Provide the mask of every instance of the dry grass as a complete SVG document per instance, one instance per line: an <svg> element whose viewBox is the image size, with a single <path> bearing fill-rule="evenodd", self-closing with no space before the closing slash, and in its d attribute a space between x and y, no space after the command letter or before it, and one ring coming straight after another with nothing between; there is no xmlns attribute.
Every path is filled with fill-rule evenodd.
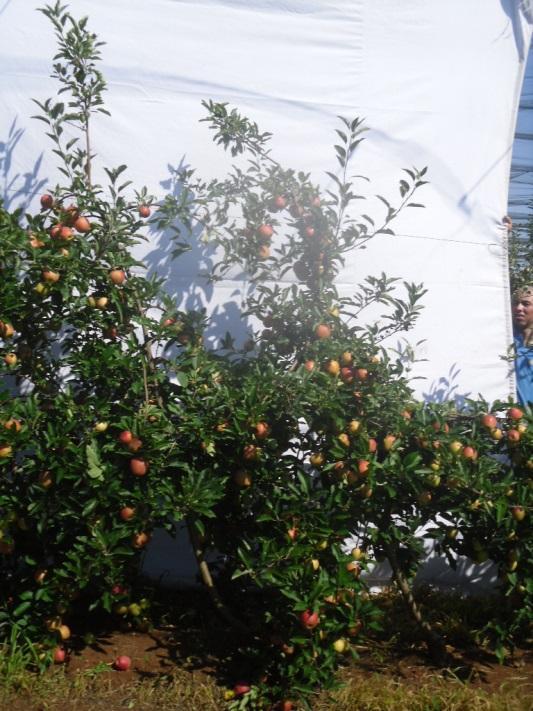
<svg viewBox="0 0 533 711"><path fill-rule="evenodd" d="M517 674L516 682L508 682L498 691L491 693L466 683L437 676L430 676L421 684L404 683L378 673L364 680L351 679L347 685L329 698L322 698L312 707L317 711L386 711L526 711L532 708L531 702L532 684L527 685L527 679Z"/></svg>
<svg viewBox="0 0 533 711"><path fill-rule="evenodd" d="M163 711L170 710L219 711L224 707L223 696L224 690L216 686L215 682L205 675L177 670L171 677L139 680L117 685L116 675L97 670L93 673L79 673L72 678L58 670L41 677L29 675L18 679L17 688L0 689L0 709L8 709L12 711L46 711L59 708L64 710L89 711L115 711L126 709L135 709L135 711Z"/></svg>
<svg viewBox="0 0 533 711"><path fill-rule="evenodd" d="M0 689L0 708L12 711L46 711L60 707L64 710L89 711L121 711L128 708L137 711L219 711L225 707L223 699L224 689L217 686L213 678L203 673L178 670L170 676L155 679L147 678L126 683L124 678L97 668L91 672L79 673L71 677L59 669L40 677L28 673L20 674L10 689ZM313 710L319 711L526 711L533 708L530 700L533 687L518 669L516 675L508 679L499 690L491 692L457 680L428 674L423 680L398 680L383 674L372 674L365 677L346 673L346 686L331 694L320 694L313 702Z"/></svg>

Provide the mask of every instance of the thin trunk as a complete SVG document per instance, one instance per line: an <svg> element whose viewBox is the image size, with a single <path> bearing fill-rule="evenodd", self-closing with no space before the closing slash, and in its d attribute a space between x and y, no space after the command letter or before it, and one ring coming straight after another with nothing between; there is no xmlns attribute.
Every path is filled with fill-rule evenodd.
<svg viewBox="0 0 533 711"><path fill-rule="evenodd" d="M200 541L194 526L194 522L187 518L187 525L190 538L202 580L207 589L215 608L226 621L243 635L247 637L251 635L250 629L234 616L227 607L221 598L213 580L209 567L205 559L204 549Z"/></svg>
<svg viewBox="0 0 533 711"><path fill-rule="evenodd" d="M433 659L438 662L442 662L445 656L445 647L443 639L436 633L428 622L424 619L420 610L414 598L408 581L401 569L394 547L388 544L384 549L391 566L393 572L393 576L399 588L405 603L409 611L423 633L430 653Z"/></svg>

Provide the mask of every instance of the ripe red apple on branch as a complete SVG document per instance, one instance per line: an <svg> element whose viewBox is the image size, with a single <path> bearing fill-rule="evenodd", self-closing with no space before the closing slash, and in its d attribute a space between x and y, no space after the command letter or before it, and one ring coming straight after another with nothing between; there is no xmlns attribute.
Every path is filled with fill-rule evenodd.
<svg viewBox="0 0 533 711"><path fill-rule="evenodd" d="M509 443L511 444L515 444L519 442L521 438L521 435L518 429L512 428L507 431L507 438Z"/></svg>
<svg viewBox="0 0 533 711"><path fill-rule="evenodd" d="M498 422L495 416L489 413L482 415L481 421L483 426L490 430L492 430L497 427Z"/></svg>
<svg viewBox="0 0 533 711"><path fill-rule="evenodd" d="M244 446L242 455L244 460L249 462L258 461L261 456L261 448L252 444Z"/></svg>
<svg viewBox="0 0 533 711"><path fill-rule="evenodd" d="M265 421L260 421L255 424L254 428L255 436L259 439L265 439L269 436L270 432L270 426Z"/></svg>
<svg viewBox="0 0 533 711"><path fill-rule="evenodd" d="M298 530L296 527L292 527L288 529L287 534L289 538L292 542L294 542L298 536Z"/></svg>
<svg viewBox="0 0 533 711"><path fill-rule="evenodd" d="M42 272L42 277L45 282L54 283L58 282L60 278L60 273L49 270L46 270Z"/></svg>
<svg viewBox="0 0 533 711"><path fill-rule="evenodd" d="M519 408L515 407L511 407L507 412L507 417L512 420L520 420L523 416L523 411Z"/></svg>
<svg viewBox="0 0 533 711"><path fill-rule="evenodd" d="M266 240L270 240L274 234L274 230L272 226L268 224L261 224L257 230L257 235L262 239Z"/></svg>
<svg viewBox="0 0 533 711"><path fill-rule="evenodd" d="M116 285L122 285L126 280L126 274L124 270L120 269L112 269L109 273L109 277L112 283Z"/></svg>
<svg viewBox="0 0 533 711"><path fill-rule="evenodd" d="M140 439L136 437L132 437L132 439L126 445L129 451L133 452L137 452L141 449L143 444L141 439Z"/></svg>
<svg viewBox="0 0 533 711"><path fill-rule="evenodd" d="M43 194L40 198L40 202L42 210L48 210L54 207L54 200L51 194Z"/></svg>
<svg viewBox="0 0 533 711"><path fill-rule="evenodd" d="M131 472L134 476L140 477L145 476L148 471L149 467L149 463L145 460L140 458L132 458L129 463L129 467Z"/></svg>
<svg viewBox="0 0 533 711"><path fill-rule="evenodd" d="M314 332L316 337L321 340L329 339L331 336L331 327L328 325L323 323L316 326Z"/></svg>
<svg viewBox="0 0 533 711"><path fill-rule="evenodd" d="M135 516L136 510L134 507L128 506L124 506L120 511L119 513L120 517L123 521L129 521Z"/></svg>
<svg viewBox="0 0 533 711"><path fill-rule="evenodd" d="M272 200L270 204L271 211L280 211L286 208L287 204L287 201L285 197L281 195L276 195Z"/></svg>
<svg viewBox="0 0 533 711"><path fill-rule="evenodd" d="M86 217L82 216L78 216L74 222L73 225L76 230L77 231L83 234L90 232L92 227L90 223Z"/></svg>
<svg viewBox="0 0 533 711"><path fill-rule="evenodd" d="M132 432L128 430L123 430L125 431L120 432L118 436L119 441L123 444L127 445L131 442L133 438L133 434Z"/></svg>
<svg viewBox="0 0 533 711"><path fill-rule="evenodd" d="M134 547L140 549L147 545L150 539L150 535L146 532L142 531L135 534L132 538L132 543Z"/></svg>
<svg viewBox="0 0 533 711"><path fill-rule="evenodd" d="M311 630L315 628L319 624L320 620L319 614L315 611L310 610L306 610L300 614L299 618L302 625L305 629Z"/></svg>

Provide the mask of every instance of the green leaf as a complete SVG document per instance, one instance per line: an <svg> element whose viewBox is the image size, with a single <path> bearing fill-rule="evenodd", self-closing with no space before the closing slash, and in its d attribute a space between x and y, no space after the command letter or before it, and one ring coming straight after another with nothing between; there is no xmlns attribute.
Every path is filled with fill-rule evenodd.
<svg viewBox="0 0 533 711"><path fill-rule="evenodd" d="M103 474L104 470L101 461L97 443L94 441L86 445L86 455L88 467L87 472L92 479L103 481L104 477Z"/></svg>

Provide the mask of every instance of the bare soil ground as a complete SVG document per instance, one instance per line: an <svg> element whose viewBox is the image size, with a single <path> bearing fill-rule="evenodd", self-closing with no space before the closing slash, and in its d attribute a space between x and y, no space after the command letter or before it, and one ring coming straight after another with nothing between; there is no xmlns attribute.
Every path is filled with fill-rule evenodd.
<svg viewBox="0 0 533 711"><path fill-rule="evenodd" d="M64 711L118 711L124 709L168 711L217 711L225 708L224 692L246 673L229 651L232 632L205 607L193 610L185 599L181 611L172 621L159 619L155 628L147 632L111 630L107 619L88 627L93 639L88 639L86 630L81 629L79 636L74 636L67 664L50 668L42 677L23 670L0 688L0 711L46 711L60 707ZM432 665L415 635L400 645L395 634L378 636L357 649L360 657L357 661L347 660L339 675L344 685L339 691L318 693L311 701L312 708L318 711L484 711L527 711L533 708L533 653L519 649L501 666L489 651L466 643L448 647L450 663L445 670ZM132 670L119 672L113 668L113 662L118 655L128 655L132 660Z"/></svg>

